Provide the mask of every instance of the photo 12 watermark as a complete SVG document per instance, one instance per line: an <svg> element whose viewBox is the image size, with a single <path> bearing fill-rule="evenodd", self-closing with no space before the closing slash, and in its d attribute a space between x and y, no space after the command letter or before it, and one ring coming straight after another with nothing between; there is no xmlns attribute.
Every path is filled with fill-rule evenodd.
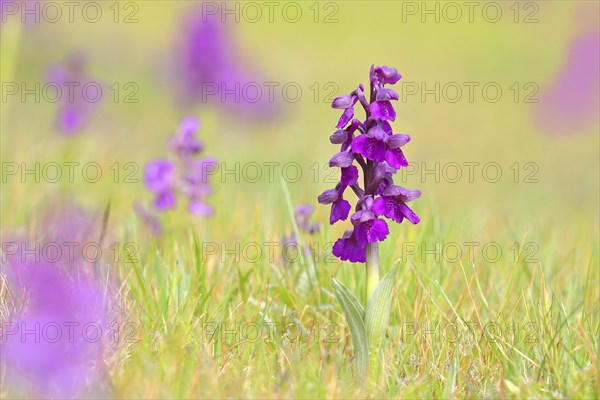
<svg viewBox="0 0 600 400"><path fill-rule="evenodd" d="M111 321L104 323L100 321L81 321L53 320L41 321L31 317L24 320L6 321L0 322L0 343L15 342L34 344L44 343L49 344L59 344L94 343L105 342L117 344L132 344L140 341L140 324L132 321Z"/></svg>
<svg viewBox="0 0 600 400"><path fill-rule="evenodd" d="M81 103L94 104L104 101L113 102L116 104L136 104L140 102L139 96L140 88L136 82L129 81L125 82L111 82L90 81L80 82L76 81L54 82L14 82L2 82L1 89L1 95L2 103L14 102L27 103L74 104Z"/></svg>
<svg viewBox="0 0 600 400"><path fill-rule="evenodd" d="M94 161L83 162L73 161L24 162L4 161L0 164L0 183L44 183L48 184L67 183L71 184L78 183L95 184L99 182L121 184L139 184L143 182L143 172L146 165L131 161L117 162L107 165ZM413 182L428 183L445 183L494 184L499 182L521 184L536 184L540 182L540 165L534 161L515 161L511 163L491 161L460 161L439 162L409 162L407 166L400 168L397 174L401 183ZM295 162L266 161L256 162L221 161L201 164L198 171L201 183L237 184L241 183L254 184L264 183L277 184L282 180L289 184L293 184L308 180L314 183L333 185L338 184L341 170L326 163L315 162L308 165Z"/></svg>
<svg viewBox="0 0 600 400"><path fill-rule="evenodd" d="M316 24L336 24L340 22L340 10L344 2L330 1L220 1L203 1L200 6L204 22L216 17L223 23L247 23L251 24L262 23L276 23L281 22L294 24L302 22L312 22Z"/></svg>
<svg viewBox="0 0 600 400"><path fill-rule="evenodd" d="M2 23L6 23L13 18L23 23L32 23L65 24L82 23L95 24L103 22L111 22L117 24L132 24L139 23L140 1L59 1L25 0L17 1L5 0L0 3Z"/></svg>
<svg viewBox="0 0 600 400"><path fill-rule="evenodd" d="M404 241L397 246L400 254L398 259L404 263L412 261L423 263L444 263L455 264L461 262L469 264L483 262L489 264L504 263L515 264L519 263L528 264L535 264L539 262L540 245L535 241L513 242L487 241L453 241L441 242L423 241L419 242L411 241ZM204 264L212 260L217 260L222 263L228 262L253 264L266 263L275 264L280 263L291 264L309 260L323 264L336 264L341 262L331 253L335 242L323 242L313 241L303 244L293 241L251 241L245 242L205 241L200 244L200 258Z"/></svg>
<svg viewBox="0 0 600 400"><path fill-rule="evenodd" d="M543 336L541 328L537 323L529 321L517 322L502 322L490 321L486 322L466 321L442 321L438 322L428 321L405 321L400 324L400 329L397 337L406 344L415 340L419 343L429 343L455 345L471 345L483 342L491 343L530 344L539 343Z"/></svg>
<svg viewBox="0 0 600 400"><path fill-rule="evenodd" d="M254 344L260 342L298 344L308 345L313 343L336 344L341 341L341 328L336 322L328 322L322 323L314 322L306 326L299 321L280 322L264 321L246 321L244 322L202 322L198 332L202 343L211 343L220 342L231 346L243 344Z"/></svg>
<svg viewBox="0 0 600 400"><path fill-rule="evenodd" d="M401 1L400 19L402 23L444 23L448 24L467 23L482 23L495 24L503 21L518 24L535 24L540 22L539 17L540 6L538 2L532 1Z"/></svg>
<svg viewBox="0 0 600 400"><path fill-rule="evenodd" d="M89 263L96 263L104 259L116 264L119 263L128 264L140 262L140 247L138 243L132 241L118 242L113 242L105 244L95 241L37 241L33 242L17 241L3 241L0 246L2 263L16 262L23 263L76 263L80 262Z"/></svg>

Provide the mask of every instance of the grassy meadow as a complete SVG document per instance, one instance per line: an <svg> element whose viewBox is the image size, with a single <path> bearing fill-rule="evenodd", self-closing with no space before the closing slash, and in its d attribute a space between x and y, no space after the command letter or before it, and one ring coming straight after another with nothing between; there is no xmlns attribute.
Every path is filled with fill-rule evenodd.
<svg viewBox="0 0 600 400"><path fill-rule="evenodd" d="M545 132L531 116L568 61L570 43L578 34L600 26L591 1L494 2L502 12L497 23L481 12L491 2L477 2L471 23L463 2L455 2L463 15L455 23L447 2L425 2L440 15L421 15L422 2L362 1L296 2L303 16L292 24L280 12L287 3L279 1L271 23L263 5L259 21L250 23L247 2L238 2L240 21L229 25L247 69L260 71L260 82L276 82L277 115L267 119L248 118L218 101L182 106L173 90L171 64L181 30L179 19L196 1L118 2L122 15L136 9L134 24L115 23L109 3L100 2L105 16L96 25L83 20L20 24L11 19L2 25L1 54L2 107L0 117L2 171L0 219L3 242L16 235L34 239L47 229L44 217L77 204L92 213L102 254L89 272L104 289L118 334L105 339L99 360L97 382L76 395L83 398L596 398L600 395L599 133L597 97L590 124L557 134ZM390 235L380 246L382 274L395 264L400 266L384 348L385 367L378 381L359 389L353 378L353 347L348 326L334 295L331 277L337 278L365 303L365 264L340 261L330 254L332 245L350 226L349 220L329 226L329 207L317 204L317 195L335 186L339 176L326 163L337 150L328 140L341 113L328 103L366 83L371 64L393 66L404 76L395 89L400 93L394 130L413 136L404 153L412 165L396 175L396 184L423 191L411 206L422 220L418 225L390 223ZM144 186L144 165L153 159L166 157L168 139L183 117L190 115L202 121L198 136L206 144L203 154L218 158L220 168L210 179L215 192L207 199L216 211L211 218L190 216L183 201L173 210L159 215L163 234L154 237L133 209L134 202L151 203L152 195ZM45 68L64 59L74 48L87 52L89 73L107 85L134 83L138 102L128 103L108 89L83 131L73 136L60 135L55 128L57 103L7 94L7 83L42 83ZM22 310L4 273L0 274L0 314L3 324ZM300 232L293 215L299 204L313 204L318 233ZM5 379L12 365L1 363L1 398L27 397L32 394ZM308 252L282 247L282 239L295 233ZM63 174L57 180L49 167L54 162ZM79 163L69 180L67 163ZM503 93L490 101L497 86Z"/></svg>

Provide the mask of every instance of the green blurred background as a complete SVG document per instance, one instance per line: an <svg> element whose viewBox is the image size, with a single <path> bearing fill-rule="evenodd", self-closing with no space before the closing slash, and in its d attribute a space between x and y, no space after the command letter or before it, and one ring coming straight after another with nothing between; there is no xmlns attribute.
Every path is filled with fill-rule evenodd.
<svg viewBox="0 0 600 400"><path fill-rule="evenodd" d="M412 135L412 142L404 148L408 159L420 170L402 180L406 186L423 190L423 197L413 205L424 221L435 215L443 223L451 223L449 217L464 215L469 222L491 215L499 220L558 232L581 225L597 240L599 189L599 146L597 104L587 128L550 135L534 123L533 104L524 101L531 88L540 88L532 98L542 101L544 90L553 84L568 61L570 43L578 34L598 28L597 4L582 1L522 2L477 2L471 16L463 2L417 2L383 1L295 2L289 14L299 8L303 14L296 24L285 20L285 2L277 3L271 23L265 6L258 2L262 16L256 23L244 19L244 12L254 15L247 3L213 3L220 7L239 8L240 22L226 15L241 57L260 73L264 81L296 84L303 90L298 102L284 101L280 89L274 93L281 105L280 114L268 121L249 121L212 103L183 108L177 104L169 70L182 29L180 21L199 2L185 1L147 1L118 3L122 15L135 11L135 23L114 22L113 2L102 2L103 18L97 23L88 23L75 12L75 20L19 24L9 18L2 31L2 82L42 82L46 66L63 61L73 49L87 52L90 74L103 82L137 83L137 104L114 103L109 92L83 132L73 137L62 137L54 131L56 104L11 96L2 100L2 162L48 163L70 161L100 163L104 175L98 183L88 183L76 174L75 182L35 183L29 176L24 184L17 176L2 177L2 219L4 227L22 225L27 215L53 196L62 195L99 208L111 200L115 222L130 215L133 201L150 199L141 182L143 165L153 158L165 156L165 143L183 115L195 115L202 121L200 137L206 144L206 155L213 155L230 167L236 162L298 162L302 167L302 180L288 183L294 202L316 203L316 195L333 185L324 181L326 162L336 150L328 141L340 114L324 100L351 92L359 83L367 83L370 64L395 66L404 77L395 88L401 93L394 130ZM206 224L252 220L261 224L284 216L279 167L270 183L265 169L258 183L236 182L233 176L214 178L216 193L210 201L217 207L217 217ZM139 183L114 182L112 165L137 162ZM433 89L438 81L441 87L455 81L463 90L459 100L451 103L455 91L422 96L420 84ZM503 175L498 182L487 182L482 173L483 164L497 162ZM491 82L503 90L498 102L486 101L481 87ZM465 82L476 82L473 101L469 100ZM472 183L465 162L478 162ZM458 182L451 182L456 170L451 163L459 163L462 175ZM433 173L422 177L423 168L433 169L439 163L439 179ZM412 82L420 86L417 94L402 93ZM328 210L318 206L318 219L325 222ZM498 8L501 12L498 22L491 22ZM314 166L317 162L321 169L316 180ZM457 7L463 15L454 22ZM423 14L425 8L439 12ZM538 182L525 182L527 175ZM515 82L520 91L515 100Z"/></svg>

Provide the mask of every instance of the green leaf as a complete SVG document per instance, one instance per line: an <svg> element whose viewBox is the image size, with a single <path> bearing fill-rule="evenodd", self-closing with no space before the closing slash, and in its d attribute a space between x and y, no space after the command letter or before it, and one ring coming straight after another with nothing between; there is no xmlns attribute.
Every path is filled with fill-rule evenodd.
<svg viewBox="0 0 600 400"><path fill-rule="evenodd" d="M365 313L364 309L362 305L352 293L349 289L348 289L340 282L333 278L334 285L334 289L343 291L346 297L352 302L353 306L357 309L360 316L361 321L364 321L364 317Z"/></svg>
<svg viewBox="0 0 600 400"><path fill-rule="evenodd" d="M365 328L372 356L378 354L381 345L382 339L388 324L392 298L394 284L398 268L394 265L388 272L379 283L368 300L365 315Z"/></svg>
<svg viewBox="0 0 600 400"><path fill-rule="evenodd" d="M362 306L351 292L341 283L332 278L336 297L344 312L351 334L355 352L356 362L356 377L357 383L364 383L368 375L369 367L369 348L367 340L367 336L363 319L365 312Z"/></svg>

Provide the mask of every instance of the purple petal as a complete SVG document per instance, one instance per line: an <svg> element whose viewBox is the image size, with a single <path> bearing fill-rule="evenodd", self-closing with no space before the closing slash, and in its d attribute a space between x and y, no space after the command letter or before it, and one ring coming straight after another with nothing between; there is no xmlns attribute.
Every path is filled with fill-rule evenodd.
<svg viewBox="0 0 600 400"><path fill-rule="evenodd" d="M402 134L396 134L389 136L389 137L386 144L387 144L388 149L395 149L400 147L404 145L409 142L411 138L410 135Z"/></svg>
<svg viewBox="0 0 600 400"><path fill-rule="evenodd" d="M391 197L396 196L400 196L403 202L411 201L421 196L421 192L418 190L407 189L400 186L395 185L391 185L384 190L384 196L389 196Z"/></svg>
<svg viewBox="0 0 600 400"><path fill-rule="evenodd" d="M396 113L392 105L389 101L375 101L377 102L371 103L370 108L371 116L375 119L383 121L394 121L396 117Z"/></svg>
<svg viewBox="0 0 600 400"><path fill-rule="evenodd" d="M150 162L146 165L145 172L145 180L147 188L151 191L157 193L162 192L170 188L174 182L175 165L171 161L158 159Z"/></svg>
<svg viewBox="0 0 600 400"><path fill-rule="evenodd" d="M392 150L388 150L385 154L385 161L392 167L397 169L401 167L405 167L408 166L408 162L405 157L401 149L397 148Z"/></svg>
<svg viewBox="0 0 600 400"><path fill-rule="evenodd" d="M376 190L375 194L378 195L384 195L386 188L392 184L392 178L389 176L384 176L384 177L379 184Z"/></svg>
<svg viewBox="0 0 600 400"><path fill-rule="evenodd" d="M387 224L384 220L380 219L374 219L360 224L356 226L356 235L359 242L360 243L382 241L386 238L389 233L389 230Z"/></svg>
<svg viewBox="0 0 600 400"><path fill-rule="evenodd" d="M355 108L351 107L346 109L340 118L336 127L339 129L343 128L353 117L354 115L354 109Z"/></svg>
<svg viewBox="0 0 600 400"><path fill-rule="evenodd" d="M376 67L371 69L372 81L374 79L382 84L395 84L400 80L402 76L398 73L396 69L385 66Z"/></svg>
<svg viewBox="0 0 600 400"><path fill-rule="evenodd" d="M392 128L388 121L380 121L380 124L382 128L383 128L385 132L391 135L392 133Z"/></svg>
<svg viewBox="0 0 600 400"><path fill-rule="evenodd" d="M360 210L356 212L351 216L351 221L353 225L357 225L360 224L360 220L362 216L365 211L364 210Z"/></svg>
<svg viewBox="0 0 600 400"><path fill-rule="evenodd" d="M354 139L352 143L352 150L357 153L362 155L367 158L374 161L383 161L385 157L386 152L385 143L382 141L372 138L371 138L366 135L360 135Z"/></svg>
<svg viewBox="0 0 600 400"><path fill-rule="evenodd" d="M404 202L408 202L421 197L421 191L417 190L407 189L405 189L405 192L403 200Z"/></svg>
<svg viewBox="0 0 600 400"><path fill-rule="evenodd" d="M420 218L405 204L403 202L400 206L400 209L403 215L413 224L417 224L420 222Z"/></svg>
<svg viewBox="0 0 600 400"><path fill-rule="evenodd" d="M342 260L353 262L366 262L366 255L365 246L357 242L356 236L353 231L346 231L343 237L337 240L333 247L332 251L334 255Z"/></svg>
<svg viewBox="0 0 600 400"><path fill-rule="evenodd" d="M368 136L375 139L382 141L386 140L389 136L382 127L381 127L377 125L374 126L368 130L367 135Z"/></svg>
<svg viewBox="0 0 600 400"><path fill-rule="evenodd" d="M369 210L364 210L360 216L360 222L362 223L376 219L376 217L373 211Z"/></svg>
<svg viewBox="0 0 600 400"><path fill-rule="evenodd" d="M373 197L371 196L363 196L359 201L357 205L360 207L364 207L364 209L370 211L373 203Z"/></svg>
<svg viewBox="0 0 600 400"><path fill-rule="evenodd" d="M376 216L384 216L386 213L388 209L387 204L387 199L384 197L380 197L376 199L375 199L372 206L372 210Z"/></svg>
<svg viewBox="0 0 600 400"><path fill-rule="evenodd" d="M330 224L334 224L336 222L340 220L346 220L349 214L351 207L350 203L342 198L340 198L332 203L330 217Z"/></svg>
<svg viewBox="0 0 600 400"><path fill-rule="evenodd" d="M342 168L341 179L341 185L344 187L350 186L358 182L358 168L355 166L351 166L346 168Z"/></svg>
<svg viewBox="0 0 600 400"><path fill-rule="evenodd" d="M391 89L379 89L377 92L376 96L376 100L379 101L383 101L396 100L400 99L398 93Z"/></svg>
<svg viewBox="0 0 600 400"><path fill-rule="evenodd" d="M169 190L165 190L165 191L157 193L154 202L155 207L159 210L162 211L175 208L176 198L173 192Z"/></svg>
<svg viewBox="0 0 600 400"><path fill-rule="evenodd" d="M399 203L392 197L384 196L378 198L374 201L372 211L378 216L384 216L398 223L401 223L404 217L400 209Z"/></svg>

